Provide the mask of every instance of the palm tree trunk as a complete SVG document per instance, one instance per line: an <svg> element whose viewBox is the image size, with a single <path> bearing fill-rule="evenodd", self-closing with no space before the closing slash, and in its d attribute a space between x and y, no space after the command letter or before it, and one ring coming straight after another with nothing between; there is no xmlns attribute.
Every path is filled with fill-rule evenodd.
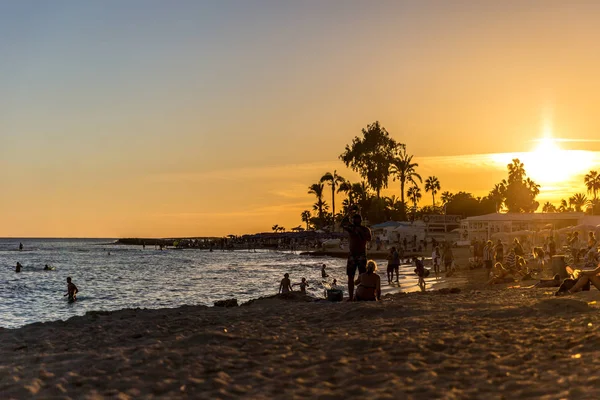
<svg viewBox="0 0 600 400"><path fill-rule="evenodd" d="M401 200L403 204L405 202L405 198L404 189L405 185L404 180L403 181L401 177L400 181L401 187Z"/></svg>
<svg viewBox="0 0 600 400"><path fill-rule="evenodd" d="M333 227L332 228L334 232L335 230L335 179L332 183L332 223Z"/></svg>
<svg viewBox="0 0 600 400"><path fill-rule="evenodd" d="M432 208L435 209L435 195L432 190Z"/></svg>

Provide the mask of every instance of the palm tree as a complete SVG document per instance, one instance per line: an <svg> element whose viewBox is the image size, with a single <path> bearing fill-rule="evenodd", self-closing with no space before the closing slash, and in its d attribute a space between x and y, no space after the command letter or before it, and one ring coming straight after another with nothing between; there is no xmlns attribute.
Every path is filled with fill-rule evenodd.
<svg viewBox="0 0 600 400"><path fill-rule="evenodd" d="M561 199L560 205L558 209L559 212L569 212L573 210L569 205L565 199Z"/></svg>
<svg viewBox="0 0 600 400"><path fill-rule="evenodd" d="M582 208L588 203L588 199L585 195L581 193L578 193L574 195L569 199L570 204L574 206L576 212L582 212Z"/></svg>
<svg viewBox="0 0 600 400"><path fill-rule="evenodd" d="M342 184L347 181L342 177L338 175L336 170L334 170L333 174L329 172L325 173L320 179L320 183L328 182L331 187L332 193L332 217L335 217L335 195L337 186Z"/></svg>
<svg viewBox="0 0 600 400"><path fill-rule="evenodd" d="M283 233L284 231L285 233L286 228L285 228L281 226L277 228L279 229L278 230Z"/></svg>
<svg viewBox="0 0 600 400"><path fill-rule="evenodd" d="M538 184L537 184L528 177L525 181L525 184L526 186L530 191L534 197L538 195L540 191L540 187L542 187Z"/></svg>
<svg viewBox="0 0 600 400"><path fill-rule="evenodd" d="M278 224L276 224L272 226L272 229L276 234L279 230L279 228Z"/></svg>
<svg viewBox="0 0 600 400"><path fill-rule="evenodd" d="M496 212L499 212L502 208L505 199L506 193L506 187L507 185L506 180L502 180L499 184L496 184L489 194L489 198L494 200L496 205Z"/></svg>
<svg viewBox="0 0 600 400"><path fill-rule="evenodd" d="M308 210L304 210L301 214L301 220L306 223L306 229L308 232L309 228L309 225L311 217L311 212Z"/></svg>
<svg viewBox="0 0 600 400"><path fill-rule="evenodd" d="M548 202L547 202L543 205L542 212L547 213L552 213L556 212L557 209L556 208L552 203Z"/></svg>
<svg viewBox="0 0 600 400"><path fill-rule="evenodd" d="M413 163L412 160L413 156L406 153L405 146L401 146L398 156L393 159L390 167L390 171L394 176L394 180L398 179L400 183L401 202L405 203L404 191L405 185L407 182L417 186L416 178L417 180L422 183L422 177L416 172L415 168L418 167L418 163Z"/></svg>
<svg viewBox="0 0 600 400"><path fill-rule="evenodd" d="M408 189L407 194L407 195L409 199L413 204L413 221L414 219L414 214L416 214L417 204L419 200L420 200L422 196L421 193L421 189L417 186L416 185Z"/></svg>
<svg viewBox="0 0 600 400"><path fill-rule="evenodd" d="M448 191L444 191L446 192L442 192L441 197L442 204L445 205L449 203L452 199L453 198L453 194Z"/></svg>
<svg viewBox="0 0 600 400"><path fill-rule="evenodd" d="M588 175L587 173L584 178L584 182L587 188L587 192L593 194L593 199L597 199L597 193L600 189L600 176L597 171L590 171Z"/></svg>
<svg viewBox="0 0 600 400"><path fill-rule="evenodd" d="M524 164L518 159L513 159L511 163L507 165L508 171L508 183L515 182L521 182L525 174Z"/></svg>
<svg viewBox="0 0 600 400"><path fill-rule="evenodd" d="M431 176L426 179L425 184L425 191L427 192L431 191L432 193L432 205L435 209L435 195L440 189L440 183L437 177L433 176Z"/></svg>
<svg viewBox="0 0 600 400"><path fill-rule="evenodd" d="M324 184L322 183L316 183L309 186L309 190L308 193L310 194L314 194L317 198L317 203L315 204L319 204L318 211L318 217L321 219L323 216L323 207L322 209L323 204L325 204L323 200L323 196Z"/></svg>

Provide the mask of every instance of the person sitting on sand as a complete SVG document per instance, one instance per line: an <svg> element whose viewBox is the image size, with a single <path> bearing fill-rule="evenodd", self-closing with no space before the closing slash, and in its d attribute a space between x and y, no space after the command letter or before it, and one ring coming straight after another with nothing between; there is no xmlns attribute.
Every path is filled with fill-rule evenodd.
<svg viewBox="0 0 600 400"><path fill-rule="evenodd" d="M21 273L22 265L19 263L21 262L17 262L15 270L15 272L19 273L20 271Z"/></svg>
<svg viewBox="0 0 600 400"><path fill-rule="evenodd" d="M310 286L309 285L306 281L306 278L302 278L300 283L296 283L291 286L298 286L300 287L300 291L302 294L306 294L306 287Z"/></svg>
<svg viewBox="0 0 600 400"><path fill-rule="evenodd" d="M514 243L513 248L516 255L519 256L523 257L525 254L523 247L518 238L514 238Z"/></svg>
<svg viewBox="0 0 600 400"><path fill-rule="evenodd" d="M588 250L590 250L594 248L596 248L598 243L594 232L592 231L591 230L588 234Z"/></svg>
<svg viewBox="0 0 600 400"><path fill-rule="evenodd" d="M289 274L285 272L284 277L281 281L278 293L288 293L292 291L291 282L289 278Z"/></svg>
<svg viewBox="0 0 600 400"><path fill-rule="evenodd" d="M327 265L323 264L321 269L322 277L323 278L327 278L328 276L328 275L325 270Z"/></svg>
<svg viewBox="0 0 600 400"><path fill-rule="evenodd" d="M600 276L597 275L600 274L600 264L595 269L591 270L583 270L579 271L578 279L574 286L570 289L561 294L572 294L581 291L584 286L589 283L593 284L600 291ZM556 293L557 295L560 293Z"/></svg>
<svg viewBox="0 0 600 400"><path fill-rule="evenodd" d="M487 284L488 285L498 284L505 283L514 283L515 279L513 272L505 268L501 263L497 262L494 267L491 273L491 277Z"/></svg>
<svg viewBox="0 0 600 400"><path fill-rule="evenodd" d="M71 277L67 277L67 294L64 295L69 297L68 298L68 302L72 302L76 301L76 294L78 293L78 289L75 284L72 283Z"/></svg>
<svg viewBox="0 0 600 400"><path fill-rule="evenodd" d="M559 274L557 274L551 279L540 279L539 282L532 286L535 288L560 287L561 283L561 279Z"/></svg>
<svg viewBox="0 0 600 400"><path fill-rule="evenodd" d="M380 277L377 273L377 264L372 259L367 262L366 272L359 275L355 282L356 286L356 292L354 298L357 301L376 301L381 299Z"/></svg>

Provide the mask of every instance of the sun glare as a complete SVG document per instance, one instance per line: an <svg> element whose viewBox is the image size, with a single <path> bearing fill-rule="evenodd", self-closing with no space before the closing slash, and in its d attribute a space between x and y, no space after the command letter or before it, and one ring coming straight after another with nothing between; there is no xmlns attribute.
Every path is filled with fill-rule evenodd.
<svg viewBox="0 0 600 400"><path fill-rule="evenodd" d="M588 152L584 151L562 150L555 140L550 137L540 139L538 144L532 152L524 153L521 161L525 164L526 172L536 183L543 184L549 184L567 181L577 175L585 173L592 165L593 158Z"/></svg>

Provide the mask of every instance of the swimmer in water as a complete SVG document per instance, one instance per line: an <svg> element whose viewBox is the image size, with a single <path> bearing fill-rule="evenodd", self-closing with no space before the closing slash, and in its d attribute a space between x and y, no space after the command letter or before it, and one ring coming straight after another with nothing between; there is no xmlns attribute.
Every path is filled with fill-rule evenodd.
<svg viewBox="0 0 600 400"><path fill-rule="evenodd" d="M287 293L292 291L291 282L289 278L289 274L285 272L284 277L281 281L278 294L279 293Z"/></svg>
<svg viewBox="0 0 600 400"><path fill-rule="evenodd" d="M75 284L72 283L71 278L72 277L67 277L67 294L64 295L69 297L68 298L68 302L72 302L76 301L76 294L78 293L78 289Z"/></svg>
<svg viewBox="0 0 600 400"><path fill-rule="evenodd" d="M300 283L296 283L291 286L299 286L300 288L300 292L304 294L306 294L306 287L310 286L309 285L306 281L306 279L304 278L302 278Z"/></svg>
<svg viewBox="0 0 600 400"><path fill-rule="evenodd" d="M51 270L51 269L48 264L46 264L43 270L46 271Z"/></svg>
<svg viewBox="0 0 600 400"><path fill-rule="evenodd" d="M15 272L19 273L20 271L21 273L22 265L19 263L21 262L17 262L15 270Z"/></svg>

